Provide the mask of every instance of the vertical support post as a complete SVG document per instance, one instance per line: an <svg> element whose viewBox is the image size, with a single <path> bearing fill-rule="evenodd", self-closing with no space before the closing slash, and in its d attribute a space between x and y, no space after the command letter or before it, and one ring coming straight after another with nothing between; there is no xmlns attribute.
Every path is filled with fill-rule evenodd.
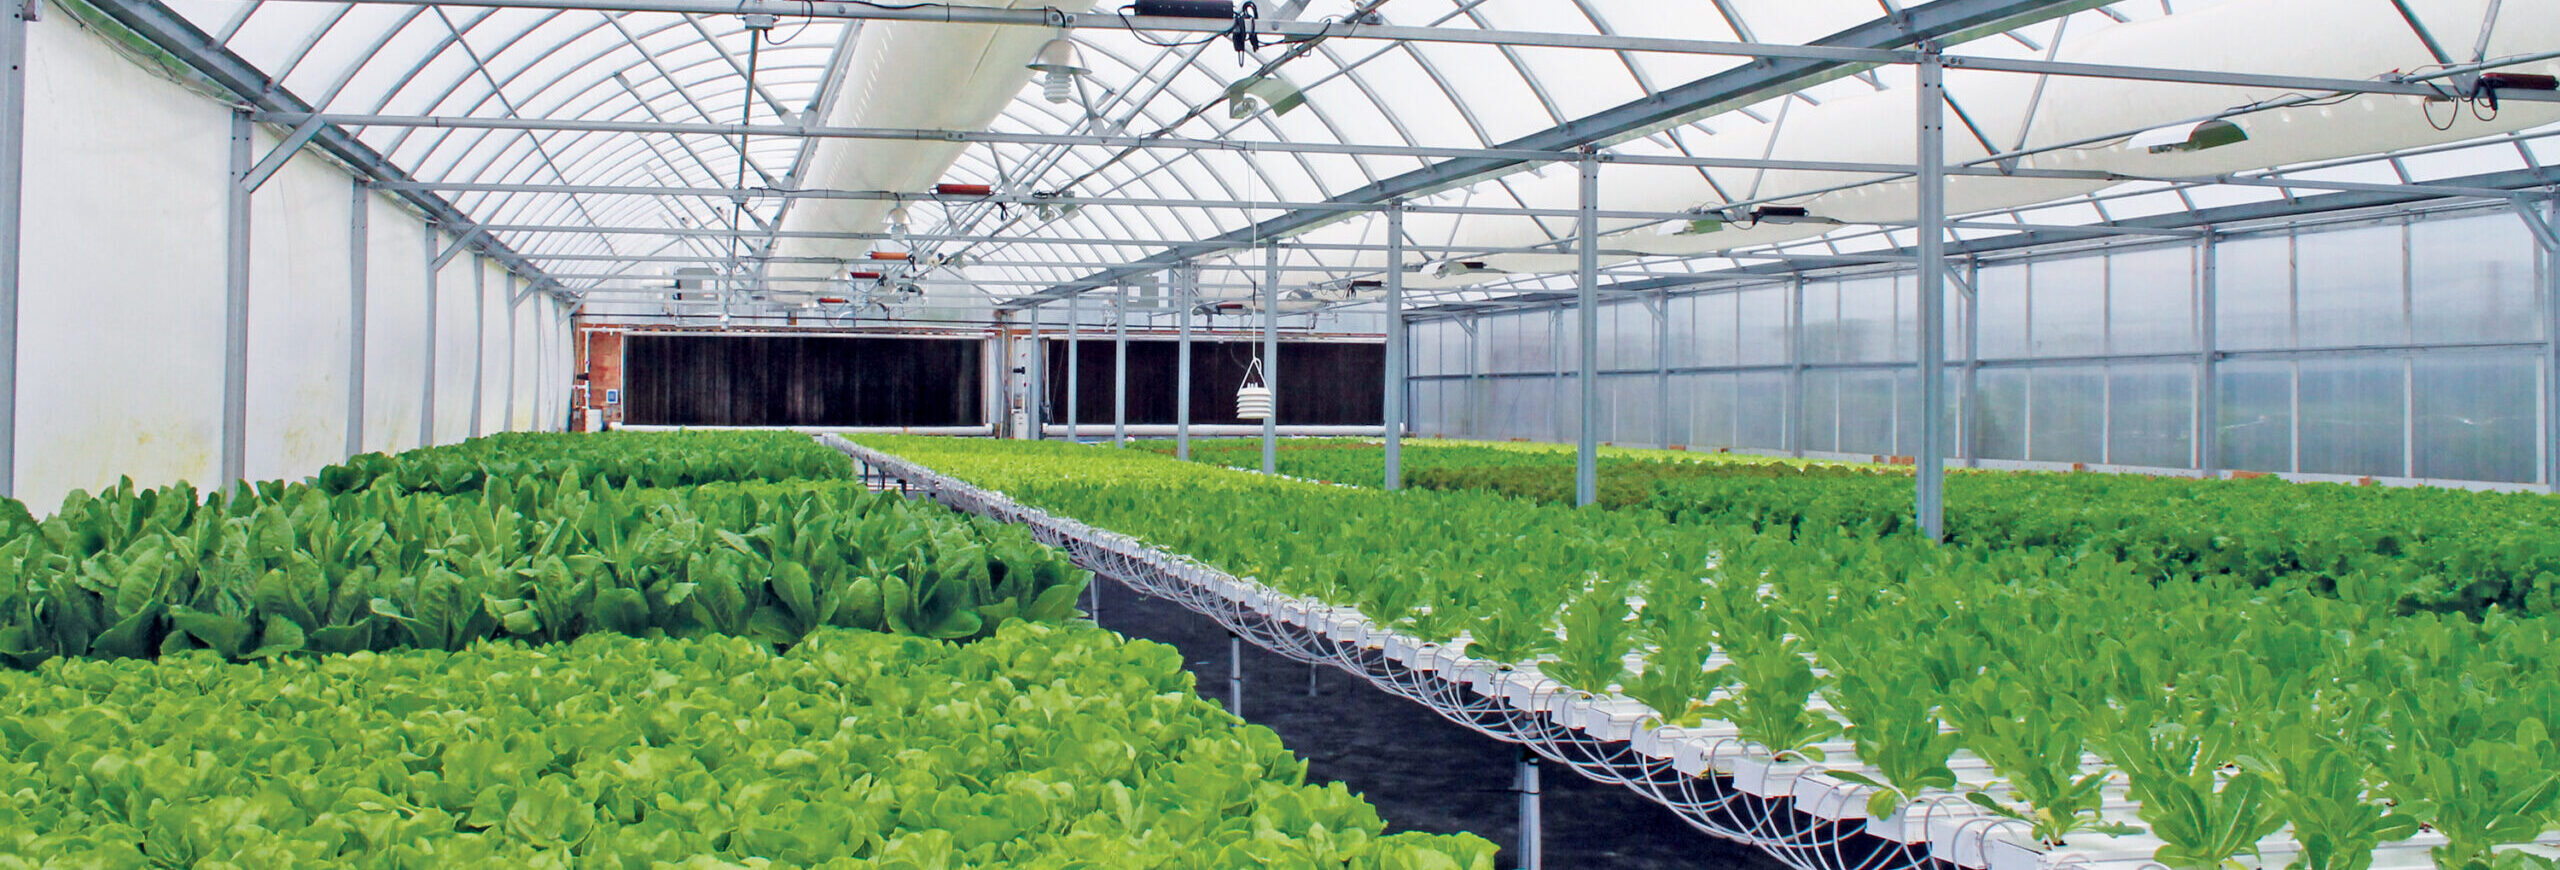
<svg viewBox="0 0 2560 870"><path fill-rule="evenodd" d="M16 497L15 480L19 290L26 66L26 29L34 0L11 0L0 20L0 497Z"/></svg>
<svg viewBox="0 0 2560 870"><path fill-rule="evenodd" d="M1266 271L1263 291L1265 316L1263 367L1266 385L1272 390L1274 401L1271 414L1263 422L1263 443L1262 474L1274 476L1277 472L1277 432L1281 403L1278 375L1279 336L1278 327L1279 307L1280 253L1277 241L1266 242Z"/></svg>
<svg viewBox="0 0 2560 870"><path fill-rule="evenodd" d="M1229 666L1229 707L1232 714L1239 718L1243 718L1243 673L1241 661L1242 653L1241 638L1236 634L1230 631Z"/></svg>
<svg viewBox="0 0 2560 870"><path fill-rule="evenodd" d="M1024 437L1034 441L1045 440L1045 413L1047 397L1047 381L1048 358L1041 328L1044 306L1036 304L1029 308L1029 339L1030 347L1026 381L1025 416L1028 432Z"/></svg>
<svg viewBox="0 0 2560 870"><path fill-rule="evenodd" d="M1397 201L1387 206L1388 254L1386 276L1386 380L1384 392L1384 487L1392 492L1403 487L1401 462L1403 433L1406 427L1406 400L1410 384L1408 377L1409 339L1403 304L1404 218L1404 203Z"/></svg>
<svg viewBox="0 0 2560 870"><path fill-rule="evenodd" d="M486 322L487 299L486 286L487 264L485 259L476 254L472 257L474 304L472 381L467 438L479 438L484 431L486 344L487 333Z"/></svg>
<svg viewBox="0 0 2560 870"><path fill-rule="evenodd" d="M514 431L514 412L517 406L516 390L518 361L517 357L518 323L521 300L516 290L517 277L510 272L502 286L508 303L506 307L507 325L505 332L506 350L506 369L503 381L504 399L500 431Z"/></svg>
<svg viewBox="0 0 2560 870"><path fill-rule="evenodd" d="M439 250L438 232L430 223L423 229L424 237L426 315L424 319L424 371L419 428L418 447L434 446L435 440L436 394L438 356L440 300L439 266L436 260Z"/></svg>
<svg viewBox="0 0 2560 870"><path fill-rule="evenodd" d="M1193 309L1196 304L1198 272L1196 267L1186 264L1177 268L1171 276L1174 297L1178 308L1177 373L1177 417L1176 426L1177 458L1183 461L1191 460L1191 420L1193 352Z"/></svg>
<svg viewBox="0 0 2560 870"><path fill-rule="evenodd" d="M1068 314L1066 414L1065 419L1068 441L1072 444L1081 444L1080 421L1080 349L1081 319L1080 294L1068 296L1067 303Z"/></svg>
<svg viewBox="0 0 2560 870"><path fill-rule="evenodd" d="M1543 870L1542 791L1541 759L1524 745L1519 751L1516 776L1519 790L1519 860L1517 866L1523 870Z"/></svg>
<svg viewBox="0 0 2560 870"><path fill-rule="evenodd" d="M1965 466L1971 468L1979 466L1982 416L1979 398L1978 377L1981 367L1979 347L1981 302L1980 295L1980 261L1970 261L1967 266L1964 290L1966 303L1963 330L1964 352L1960 417L1962 446L1960 450Z"/></svg>
<svg viewBox="0 0 2560 870"><path fill-rule="evenodd" d="M2219 273L2219 236L2209 230L2200 247L2198 310L2198 380L2196 384L2195 424L2196 464L2203 478L2216 478L2221 471L2220 442L2218 297Z"/></svg>
<svg viewBox="0 0 2560 870"><path fill-rule="evenodd" d="M1804 419L1807 412L1805 398L1806 356L1805 352L1804 301L1806 282L1802 274L1798 273L1788 282L1785 293L1785 315L1787 368L1787 382L1783 396L1782 447L1798 459L1805 455Z"/></svg>
<svg viewBox="0 0 2560 870"><path fill-rule="evenodd" d="M364 183L359 179L351 184L350 242L349 354L345 454L351 456L363 453L365 428L368 319L369 222L371 195Z"/></svg>
<svg viewBox="0 0 2560 870"><path fill-rule="evenodd" d="M1115 303L1113 409L1114 433L1114 447L1126 449L1128 440L1127 415L1128 359L1128 338L1127 329L1129 289L1126 285L1116 288Z"/></svg>
<svg viewBox="0 0 2560 870"><path fill-rule="evenodd" d="M1920 272L1918 301L1921 357L1919 361L1921 436L1916 461L1916 508L1918 527L1932 542L1943 539L1946 392L1942 381L1946 350L1944 319L1947 273L1945 242L1946 195L1943 58L1934 45L1926 47L1916 68L1919 77L1918 100L1919 255Z"/></svg>
<svg viewBox="0 0 2560 870"><path fill-rule="evenodd" d="M227 491L245 480L251 241L251 188L246 181L253 164L251 123L245 109L234 111L230 127L229 182L226 192L226 255L222 417L216 490Z"/></svg>
<svg viewBox="0 0 2560 870"><path fill-rule="evenodd" d="M1667 448L1673 444L1671 433L1669 372L1670 368L1672 332L1668 307L1672 297L1670 289L1666 288L1659 293L1655 310L1656 342L1656 446Z"/></svg>
<svg viewBox="0 0 2560 870"><path fill-rule="evenodd" d="M1596 505L1598 488L1597 421L1600 410L1598 375L1598 209L1599 165L1596 151L1585 150L1580 161L1580 189L1577 251L1579 255L1578 285L1579 418L1576 471L1576 505L1586 507Z"/></svg>
<svg viewBox="0 0 2560 870"><path fill-rule="evenodd" d="M2560 201L2546 205L2536 236L2543 249L2543 311L2545 324L2544 419L2540 451L2545 485L2553 494L2560 494ZM2532 209L2530 204L2519 201L2516 206L2530 217Z"/></svg>

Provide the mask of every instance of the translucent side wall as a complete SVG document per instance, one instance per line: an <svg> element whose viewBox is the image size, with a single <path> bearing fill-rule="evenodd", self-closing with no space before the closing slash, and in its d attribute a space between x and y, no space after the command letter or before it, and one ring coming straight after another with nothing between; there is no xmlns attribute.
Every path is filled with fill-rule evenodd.
<svg viewBox="0 0 2560 870"><path fill-rule="evenodd" d="M127 475L142 485L214 481L220 463L230 112L225 104L138 66L64 16L30 27L28 94L15 495L44 514L73 489L100 489ZM420 216L388 197L358 194L347 171L307 151L288 161L251 199L249 391L245 470L250 479L301 478L347 454L354 370L354 210L365 208L364 404L360 445L371 451L417 447L427 377L425 323L437 323L438 441L456 440L468 431L476 337L470 256L445 269L435 312L428 308L426 229ZM535 421L503 417L507 366L503 272L489 274L491 353L484 368L486 429ZM544 382L517 374L521 402L559 393L567 379L561 363ZM563 329L555 317L517 332L520 351L532 335ZM252 144L257 156L273 148L278 131L260 128ZM557 311L546 302L527 301L527 309Z"/></svg>
<svg viewBox="0 0 2560 870"><path fill-rule="evenodd" d="M1964 271L1979 298L1951 288L1948 325L1951 456L1984 466L2264 471L2316 479L2373 477L2462 483L2545 484L2550 347L2544 308L2550 269L2524 223L2503 208L1992 261ZM1915 454L1919 435L1915 280L1908 272L1773 278L1765 283L1612 303L1602 309L1602 441L1861 458ZM1573 440L1579 416L1571 309L1422 322L1413 328L1415 422L1423 434L1496 439Z"/></svg>

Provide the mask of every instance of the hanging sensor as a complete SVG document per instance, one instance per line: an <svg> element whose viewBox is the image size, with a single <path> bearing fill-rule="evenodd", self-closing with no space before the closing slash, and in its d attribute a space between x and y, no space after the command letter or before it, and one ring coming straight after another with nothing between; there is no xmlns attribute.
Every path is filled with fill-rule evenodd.
<svg viewBox="0 0 2560 870"><path fill-rule="evenodd" d="M1131 13L1141 17L1159 17L1227 20L1235 18L1237 14L1233 0L1137 0L1132 4Z"/></svg>
<svg viewBox="0 0 2560 870"><path fill-rule="evenodd" d="M748 30L759 31L771 31L778 23L778 17L772 14L750 13L741 16L743 26Z"/></svg>

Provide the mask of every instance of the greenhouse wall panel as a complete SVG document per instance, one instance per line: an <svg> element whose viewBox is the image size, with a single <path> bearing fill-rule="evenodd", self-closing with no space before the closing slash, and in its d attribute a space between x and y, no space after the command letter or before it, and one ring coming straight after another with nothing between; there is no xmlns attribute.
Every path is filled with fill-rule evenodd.
<svg viewBox="0 0 2560 870"><path fill-rule="evenodd" d="M127 476L143 486L214 479L220 460L225 241L219 217L224 211L229 118L218 104L143 71L79 28L28 27L28 64L57 72L27 80L26 128L47 132L26 141L23 209L44 219L26 221L22 229L17 497L43 510L74 489L98 489Z"/></svg>
<svg viewBox="0 0 2560 870"><path fill-rule="evenodd" d="M472 399L479 334L475 304L477 263L472 255L457 256L437 272L434 302L436 378L433 429L434 444L456 443L469 437L472 430ZM433 238L440 249L453 243L452 237L439 233Z"/></svg>
<svg viewBox="0 0 2560 870"><path fill-rule="evenodd" d="M347 176L315 155L303 154L287 162L252 198L252 233L249 368L251 372L245 474L252 480L305 478L344 456L350 340L350 191ZM262 131L252 151L262 156L274 147L274 138Z"/></svg>
<svg viewBox="0 0 2560 870"><path fill-rule="evenodd" d="M425 269L429 256L426 234L412 213L384 195L367 196L369 211L366 290L368 335L366 345L365 447L372 451L397 452L423 446L419 438L424 407L431 303Z"/></svg>

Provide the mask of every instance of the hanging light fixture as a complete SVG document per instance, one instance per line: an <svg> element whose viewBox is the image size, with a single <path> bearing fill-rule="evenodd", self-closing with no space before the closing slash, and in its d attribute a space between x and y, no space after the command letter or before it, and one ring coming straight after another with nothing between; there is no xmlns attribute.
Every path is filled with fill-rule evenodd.
<svg viewBox="0 0 2560 870"><path fill-rule="evenodd" d="M887 214L892 240L902 245L908 241L910 219L911 215L908 208L903 202L892 208Z"/></svg>
<svg viewBox="0 0 2560 870"><path fill-rule="evenodd" d="M1028 68L1044 74L1043 89L1047 101L1057 105L1075 102L1074 86L1077 77L1091 74L1091 70L1082 66L1078 47L1062 33L1044 44Z"/></svg>

